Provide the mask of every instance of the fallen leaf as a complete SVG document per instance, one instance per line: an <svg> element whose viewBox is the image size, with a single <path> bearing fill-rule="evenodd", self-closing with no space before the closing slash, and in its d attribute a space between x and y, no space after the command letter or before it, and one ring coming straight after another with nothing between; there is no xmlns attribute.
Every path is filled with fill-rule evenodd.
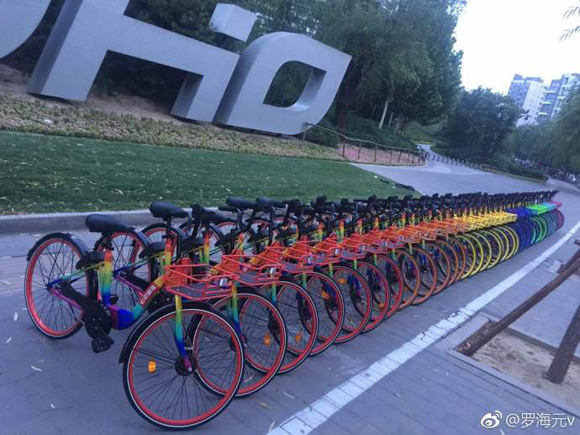
<svg viewBox="0 0 580 435"><path fill-rule="evenodd" d="M283 390L281 390L283 394L289 398L294 399L295 399L295 397L288 393Z"/></svg>
<svg viewBox="0 0 580 435"><path fill-rule="evenodd" d="M11 342L12 341L12 337L10 337L4 342L7 344Z"/></svg>
<svg viewBox="0 0 580 435"><path fill-rule="evenodd" d="M50 407L53 409L56 409L56 406L54 404L50 403Z"/></svg>
<svg viewBox="0 0 580 435"><path fill-rule="evenodd" d="M19 316L17 311L16 313L15 311L13 318L14 321L17 321Z"/></svg>
<svg viewBox="0 0 580 435"><path fill-rule="evenodd" d="M258 404L258 405L264 408L270 410L274 410L278 408L272 407L266 403L265 402L261 402L259 403Z"/></svg>
<svg viewBox="0 0 580 435"><path fill-rule="evenodd" d="M29 366L35 371L41 372L43 371L42 369L37 367L33 365Z"/></svg>
<svg viewBox="0 0 580 435"><path fill-rule="evenodd" d="M270 432L274 429L275 425L275 421L274 419L269 427L268 432Z"/></svg>
<svg viewBox="0 0 580 435"><path fill-rule="evenodd" d="M394 392L393 394L398 397L400 398L403 396L401 394Z"/></svg>

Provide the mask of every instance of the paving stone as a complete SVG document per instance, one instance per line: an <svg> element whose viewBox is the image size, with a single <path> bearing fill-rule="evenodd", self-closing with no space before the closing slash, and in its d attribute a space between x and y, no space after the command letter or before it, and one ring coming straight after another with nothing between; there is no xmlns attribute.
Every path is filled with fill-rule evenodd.
<svg viewBox="0 0 580 435"><path fill-rule="evenodd" d="M45 435L57 435L62 433L51 423L51 421L44 416L34 416L25 419L17 425L13 427L9 427L7 432L11 435L36 435L40 434Z"/></svg>
<svg viewBox="0 0 580 435"><path fill-rule="evenodd" d="M87 415L74 406L69 408L49 410L42 414L56 427L56 429L60 432L75 430L77 434L87 433L102 433L97 425L96 427L93 422L91 422ZM101 417L106 418L106 415Z"/></svg>
<svg viewBox="0 0 580 435"><path fill-rule="evenodd" d="M16 428L24 421L29 418L40 417L41 413L17 386L13 383L11 383L0 386L0 427L7 427Z"/></svg>
<svg viewBox="0 0 580 435"><path fill-rule="evenodd" d="M44 392L30 395L29 400L34 404L36 408L42 412L51 412L55 410L62 411L72 409L74 405L73 402L68 393L58 389L54 389Z"/></svg>

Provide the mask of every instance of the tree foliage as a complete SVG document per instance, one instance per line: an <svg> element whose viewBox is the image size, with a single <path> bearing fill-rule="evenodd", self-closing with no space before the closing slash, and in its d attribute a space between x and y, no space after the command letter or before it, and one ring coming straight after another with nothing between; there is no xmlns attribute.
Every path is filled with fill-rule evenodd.
<svg viewBox="0 0 580 435"><path fill-rule="evenodd" d="M451 114L445 127L445 133L450 143L451 147L455 149L457 153L472 160L490 162L495 154L503 147L507 138L514 129L516 122L520 116L521 112L511 98L495 93L488 89L479 88L470 92L464 91L461 96L460 102Z"/></svg>
<svg viewBox="0 0 580 435"><path fill-rule="evenodd" d="M517 157L528 160L534 163L562 169L572 172L580 172L580 89L568 99L559 117L554 121L550 121L537 125L520 127L511 135L509 143L509 150Z"/></svg>
<svg viewBox="0 0 580 435"><path fill-rule="evenodd" d="M337 97L336 112L336 121L339 126L345 125L346 110L354 110L368 117L378 118L386 101L393 104L392 109L408 121L415 120L424 123L432 123L441 119L454 105L459 91L461 54L453 51L454 39L453 34L458 13L464 1L450 0L332 0L323 4L331 9L320 14L320 25L314 37L353 56L352 60Z"/></svg>

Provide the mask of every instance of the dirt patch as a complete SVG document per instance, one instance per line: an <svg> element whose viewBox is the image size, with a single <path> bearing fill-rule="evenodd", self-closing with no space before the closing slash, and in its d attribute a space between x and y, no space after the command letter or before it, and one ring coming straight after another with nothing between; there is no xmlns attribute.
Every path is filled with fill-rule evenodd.
<svg viewBox="0 0 580 435"><path fill-rule="evenodd" d="M187 122L181 121L175 118L170 115L170 109L145 98L124 94L115 93L109 94L100 92L97 88L93 87L86 101L81 103L80 102L66 101L55 99L44 99L40 98L41 101L53 107L77 107L81 109L94 109L106 112L130 115L168 122L177 124L182 123L187 124ZM14 96L31 101L40 100L33 95L27 93L26 86L29 79L29 75L11 67L6 65L0 64L0 94L5 94L9 96Z"/></svg>
<svg viewBox="0 0 580 435"><path fill-rule="evenodd" d="M553 352L524 340L518 336L504 331L478 351L472 358L537 389L542 390L552 396L560 399L571 407L580 411L580 364L573 362L563 383L559 385L551 383L544 377L554 357Z"/></svg>

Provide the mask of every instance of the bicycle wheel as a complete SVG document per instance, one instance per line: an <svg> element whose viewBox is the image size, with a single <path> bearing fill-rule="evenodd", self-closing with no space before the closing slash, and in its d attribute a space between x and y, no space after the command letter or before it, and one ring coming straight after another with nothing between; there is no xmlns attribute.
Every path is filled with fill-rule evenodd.
<svg viewBox="0 0 580 435"><path fill-rule="evenodd" d="M481 230L471 233L470 235L475 238L481 247L482 263L480 267L477 272L480 272L486 270L490 267L494 254L492 245L483 232L485 230Z"/></svg>
<svg viewBox="0 0 580 435"><path fill-rule="evenodd" d="M334 280L324 273L316 271L312 271L297 276L293 279L302 281L302 285L307 291L314 301L318 315L319 321L319 325L316 344L312 350L310 355L317 355L321 353L333 344L340 333L344 322L345 312L345 306L343 296Z"/></svg>
<svg viewBox="0 0 580 435"><path fill-rule="evenodd" d="M417 297L421 286L421 279L419 267L414 257L407 251L403 249L398 249L395 251L396 261L403 275L404 291L402 299L398 309L401 310L412 304L414 299Z"/></svg>
<svg viewBox="0 0 580 435"><path fill-rule="evenodd" d="M165 307L155 312L139 325L127 344L128 353L123 366L123 383L126 395L135 411L148 422L164 428L177 429L193 428L211 420L224 410L235 396L241 383L244 370L243 345L234 328L221 316L214 311L198 304L185 302L182 312L182 328L187 332L184 336L188 364L181 355L176 345L175 330L176 319L174 307ZM220 388L208 388L208 382Z"/></svg>
<svg viewBox="0 0 580 435"><path fill-rule="evenodd" d="M254 394L268 384L278 372L284 361L287 345L287 332L283 317L279 311L269 300L262 296L246 290L237 292L238 306L238 319L230 319L238 330L244 349L244 356L246 364L241 385L236 395L240 397ZM217 301L212 307L225 316L228 312L228 305L233 298L229 297Z"/></svg>
<svg viewBox="0 0 580 435"><path fill-rule="evenodd" d="M340 291L343 297L345 308L345 315L341 333L337 338L335 343L340 344L350 341L358 335L363 332L371 317L372 313L373 304L370 287L363 275L347 264L340 263L333 266L333 279L338 285Z"/></svg>
<svg viewBox="0 0 580 435"><path fill-rule="evenodd" d="M451 262L451 271L449 286L456 282L459 279L463 272L464 264L464 260L462 257L462 252L448 240L438 240L437 242L449 257Z"/></svg>
<svg viewBox="0 0 580 435"><path fill-rule="evenodd" d="M462 252L465 254L465 264L464 273L460 279L464 279L470 277L473 273L477 264L477 257L476 250L474 244L471 239L467 238L464 234L461 234L456 236L452 239L454 243L461 247Z"/></svg>
<svg viewBox="0 0 580 435"><path fill-rule="evenodd" d="M562 212L558 209L555 209L553 213L555 214L557 221L557 230L559 230L563 227L565 222L565 218Z"/></svg>
<svg viewBox="0 0 580 435"><path fill-rule="evenodd" d="M290 372L299 366L310 354L316 343L316 339L318 332L318 313L313 299L303 287L289 280L283 279L277 286L277 292L275 305L281 313L285 323L288 335L288 344L284 362L278 371L282 374ZM263 289L268 291L270 287Z"/></svg>
<svg viewBox="0 0 580 435"><path fill-rule="evenodd" d="M371 294L372 307L371 316L363 332L371 331L381 324L388 314L390 307L391 290L387 278L378 266L368 261L359 261L357 265L357 270L365 279L368 284Z"/></svg>
<svg viewBox="0 0 580 435"><path fill-rule="evenodd" d="M402 272L398 264L392 258L385 254L377 255L376 263L386 278L389 286L390 295L389 299L390 305L386 318L391 317L398 309L402 301L405 288L404 280Z"/></svg>
<svg viewBox="0 0 580 435"><path fill-rule="evenodd" d="M526 248L527 244L527 236L522 224L518 222L514 222L516 223L511 223L507 226L517 235L518 244L518 248L516 252L516 253L520 253L521 252Z"/></svg>
<svg viewBox="0 0 580 435"><path fill-rule="evenodd" d="M420 279L421 284L420 289L417 295L413 300L413 305L418 305L423 303L433 295L438 286L438 277L437 266L431 255L423 249L415 247L413 247L412 254L416 261L419 267Z"/></svg>
<svg viewBox="0 0 580 435"><path fill-rule="evenodd" d="M504 254L504 250L503 243L499 237L487 230L480 230L478 233L482 240L482 244L487 245L488 255L488 261L485 266L485 270L492 268L500 261Z"/></svg>
<svg viewBox="0 0 580 435"><path fill-rule="evenodd" d="M500 241L502 249L501 250L501 254L498 260L498 263L504 262L508 257L512 249L512 242L510 238L506 233L501 225L500 227L491 228L487 230L487 231L495 236Z"/></svg>
<svg viewBox="0 0 580 435"><path fill-rule="evenodd" d="M511 249L508 254L506 260L510 258L519 252L520 246L519 248L520 243L518 233L514 229L509 226L501 226L502 229L505 233L510 241L510 247Z"/></svg>
<svg viewBox="0 0 580 435"><path fill-rule="evenodd" d="M165 243L166 241L167 228L166 224L162 223L155 223L145 227L141 232L146 235L150 242L160 242ZM178 240L180 240L186 237L185 232L178 227L172 225L169 229L169 235L171 242L175 248L177 245Z"/></svg>
<svg viewBox="0 0 580 435"><path fill-rule="evenodd" d="M455 253L457 254L459 267L457 275L454 281L454 283L464 278L467 266L467 257L466 250L462 243L457 239L455 235L451 235L446 242Z"/></svg>
<svg viewBox="0 0 580 435"><path fill-rule="evenodd" d="M454 267L451 258L443 248L443 247L436 242L426 242L423 249L428 253L435 263L437 275L436 281L437 283L433 294L438 294L448 287L450 284L454 274Z"/></svg>
<svg viewBox="0 0 580 435"><path fill-rule="evenodd" d="M84 243L70 234L62 233L52 233L39 240L29 253L25 277L25 299L27 310L35 326L45 335L51 338L62 339L72 336L82 327L82 310L61 298L57 294L59 280L77 272L76 265L89 251ZM96 275L93 270L79 271L78 275L66 280L74 290L83 295L88 296L92 293L91 288L92 283L96 282Z"/></svg>
<svg viewBox="0 0 580 435"><path fill-rule="evenodd" d="M134 231L113 233L110 240L113 256L113 270L118 272L119 279L113 279L111 285L111 297L115 305L122 309L131 311L138 301L139 297L152 280L154 279L156 274L153 260L147 260L139 261L139 255L149 242L144 235ZM100 238L95 244L94 250L99 251L104 251L105 247L105 242L104 238Z"/></svg>
<svg viewBox="0 0 580 435"><path fill-rule="evenodd" d="M228 220L216 225L210 224L207 229L209 232L209 250L210 262L215 263L220 263L224 252L230 248L224 235L231 230L236 229L236 222ZM185 222L180 225L179 229L187 236L191 236L193 231L188 222ZM204 236L203 232L204 228L202 226L198 231L196 237L203 238Z"/></svg>
<svg viewBox="0 0 580 435"><path fill-rule="evenodd" d="M217 248L221 248L222 252L230 253L236 250L240 250L247 255L254 255L260 252L261 245L257 242L263 238L262 235L255 233L253 226L243 231L239 231L237 223L225 222L217 226L222 236L218 244Z"/></svg>

